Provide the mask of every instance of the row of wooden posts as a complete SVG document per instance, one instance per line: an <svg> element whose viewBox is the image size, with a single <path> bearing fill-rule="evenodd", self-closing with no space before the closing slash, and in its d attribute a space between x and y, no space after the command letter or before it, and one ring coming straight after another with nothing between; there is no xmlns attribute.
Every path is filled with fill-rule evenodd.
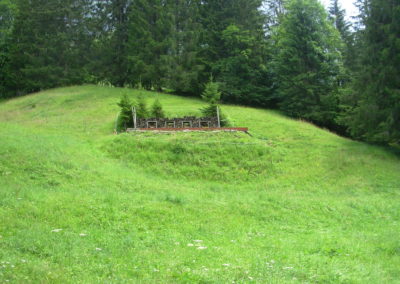
<svg viewBox="0 0 400 284"><path fill-rule="evenodd" d="M137 129L137 115L136 108L134 107L132 107L132 112L134 127L134 129ZM220 118L220 113L218 105L217 107L217 115L218 125L219 129L221 127Z"/></svg>

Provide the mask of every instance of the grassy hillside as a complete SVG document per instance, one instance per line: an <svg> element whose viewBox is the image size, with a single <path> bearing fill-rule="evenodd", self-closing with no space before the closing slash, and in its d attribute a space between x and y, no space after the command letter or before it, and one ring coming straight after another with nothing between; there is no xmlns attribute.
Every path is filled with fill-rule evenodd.
<svg viewBox="0 0 400 284"><path fill-rule="evenodd" d="M116 104L123 92L136 97L139 91L125 89L85 86L52 90L0 103L0 282L113 283L135 282L155 283L400 283L400 158L387 150L345 139L307 123L288 119L273 111L226 105L224 110L236 126L248 126L253 137L240 133L111 134L118 109ZM182 115L196 112L204 104L199 100L143 91L150 102L158 96L169 115Z"/></svg>

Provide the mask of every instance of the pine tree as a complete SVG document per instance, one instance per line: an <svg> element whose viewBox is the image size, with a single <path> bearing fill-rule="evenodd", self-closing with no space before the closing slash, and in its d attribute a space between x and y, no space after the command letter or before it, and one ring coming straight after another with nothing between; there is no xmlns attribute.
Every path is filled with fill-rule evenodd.
<svg viewBox="0 0 400 284"><path fill-rule="evenodd" d="M120 108L119 123L120 128L125 128L133 126L133 117L132 108L134 107L134 103L130 100L127 94L124 94L121 98L119 103L117 104Z"/></svg>
<svg viewBox="0 0 400 284"><path fill-rule="evenodd" d="M83 83L85 76L83 67L86 63L84 50L88 50L87 34L84 24L85 6L86 2L82 0L56 0L52 1L32 0L17 0L17 12L11 37L8 56L10 63L8 69L14 85L9 87L15 94L23 94L57 86Z"/></svg>
<svg viewBox="0 0 400 284"><path fill-rule="evenodd" d="M352 136L366 141L380 143L400 143L400 47L399 43L400 31L400 3L395 0L369 0L367 1L358 1L361 12L359 17L361 30L359 31L361 46L360 66L357 71L353 91L342 100L346 110L342 121L347 125Z"/></svg>
<svg viewBox="0 0 400 284"><path fill-rule="evenodd" d="M171 28L168 43L169 45L167 54L165 56L167 68L164 80L164 84L178 94L185 95L198 95L201 90L201 86L204 80L204 72L205 66L200 55L201 50L200 41L203 30L200 22L199 5L199 1L185 0L170 1L168 8L171 15Z"/></svg>
<svg viewBox="0 0 400 284"><path fill-rule="evenodd" d="M151 110L151 116L155 118L163 118L165 117L165 113L164 112L161 104L159 100L157 99L156 99L153 104Z"/></svg>
<svg viewBox="0 0 400 284"><path fill-rule="evenodd" d="M334 127L338 104L338 88L337 81L340 74L340 39L338 33L328 21L324 7L316 0L292 0L287 7L287 12L283 18L274 38L276 42L276 52L273 66L277 76L278 86L278 94L281 101L280 105L283 110L292 116L306 119L324 126Z"/></svg>
<svg viewBox="0 0 400 284"><path fill-rule="evenodd" d="M212 77L211 77L209 82L206 84L203 92L201 95L202 99L211 104L218 104L221 98L221 93L219 90L219 83L214 82Z"/></svg>
<svg viewBox="0 0 400 284"><path fill-rule="evenodd" d="M201 52L209 74L213 74L216 80L221 83L220 87L223 94L222 100L250 104L268 104L271 94L270 89L271 85L269 73L266 67L266 63L268 62L267 43L264 29L265 17L261 10L262 1L258 0L222 0L210 1L202 1L201 10L202 14L202 22L205 32L202 37L204 49Z"/></svg>
<svg viewBox="0 0 400 284"><path fill-rule="evenodd" d="M7 97L10 95L9 89L10 84L12 84L12 77L10 77L9 67L11 67L9 58L10 40L10 36L12 29L15 15L16 11L15 3L9 0L0 0L0 98Z"/></svg>
<svg viewBox="0 0 400 284"><path fill-rule="evenodd" d="M146 101L143 95L140 95L138 99L138 101L136 109L136 113L138 118L148 118L149 114Z"/></svg>
<svg viewBox="0 0 400 284"><path fill-rule="evenodd" d="M137 0L132 3L129 15L128 49L127 53L129 81L132 85L136 85L140 83L144 88L162 90L162 83L166 73L166 65L165 55L167 55L169 46L169 36L171 28L171 15L169 12L166 1L160 0Z"/></svg>
<svg viewBox="0 0 400 284"><path fill-rule="evenodd" d="M128 57L129 21L129 15L132 0L115 0L108 3L104 6L104 8L107 14L102 16L110 19L104 23L110 26L109 27L110 31L107 31L109 38L105 38L106 44L103 48L104 48L103 56L106 63L105 70L106 75L107 73L107 78L113 85L122 87L129 82L128 75L128 65L127 61Z"/></svg>
<svg viewBox="0 0 400 284"><path fill-rule="evenodd" d="M339 31L342 40L344 44L341 50L346 68L348 69L348 71L354 70L355 61L357 56L357 51L355 47L355 34L351 30L351 23L346 20L346 12L343 8L342 10L339 0L332 0L329 9L329 16L335 27ZM350 77L351 75L349 74L346 76Z"/></svg>
<svg viewBox="0 0 400 284"><path fill-rule="evenodd" d="M219 84L213 81L213 78L211 77L208 83L205 84L205 87L203 92L201 96L203 100L204 100L209 103L209 105L199 110L201 111L203 116L206 117L217 117L219 114L220 122L221 126L228 126L229 122L225 115L222 112L219 104L221 96L221 93L219 89Z"/></svg>
<svg viewBox="0 0 400 284"><path fill-rule="evenodd" d="M9 35L11 32L15 16L16 10L16 6L14 1L8 0L0 0L0 46L3 45L6 39Z"/></svg>

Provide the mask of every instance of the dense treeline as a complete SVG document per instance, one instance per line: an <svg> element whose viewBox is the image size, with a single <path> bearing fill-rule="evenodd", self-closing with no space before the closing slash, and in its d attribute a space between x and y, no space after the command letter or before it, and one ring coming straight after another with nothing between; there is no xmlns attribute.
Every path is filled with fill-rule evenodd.
<svg viewBox="0 0 400 284"><path fill-rule="evenodd" d="M309 120L317 124L358 139L381 143L400 143L400 3L396 0L356 0L361 14L354 23L347 22L345 12L336 0L332 0L329 9L325 10L318 0L69 0L0 0L0 97L12 97L57 86L87 83L96 83L171 91L181 95L200 96L211 76L219 85L222 101L280 109L292 116Z"/></svg>

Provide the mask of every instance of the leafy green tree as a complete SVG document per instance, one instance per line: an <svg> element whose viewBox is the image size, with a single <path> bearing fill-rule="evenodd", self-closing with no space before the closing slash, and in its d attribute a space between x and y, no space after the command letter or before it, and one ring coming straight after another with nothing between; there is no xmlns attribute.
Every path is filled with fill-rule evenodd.
<svg viewBox="0 0 400 284"><path fill-rule="evenodd" d="M338 108L338 76L340 76L341 57L340 50L341 41L338 33L330 23L323 6L316 0L292 0L287 7L287 12L276 32L274 39L276 43L273 67L277 77L279 99L281 108L287 113L292 116L306 119L324 126L334 127Z"/></svg>
<svg viewBox="0 0 400 284"><path fill-rule="evenodd" d="M156 99L153 104L151 108L151 116L155 118L164 118L165 116L165 114L162 106L159 100L157 99Z"/></svg>

